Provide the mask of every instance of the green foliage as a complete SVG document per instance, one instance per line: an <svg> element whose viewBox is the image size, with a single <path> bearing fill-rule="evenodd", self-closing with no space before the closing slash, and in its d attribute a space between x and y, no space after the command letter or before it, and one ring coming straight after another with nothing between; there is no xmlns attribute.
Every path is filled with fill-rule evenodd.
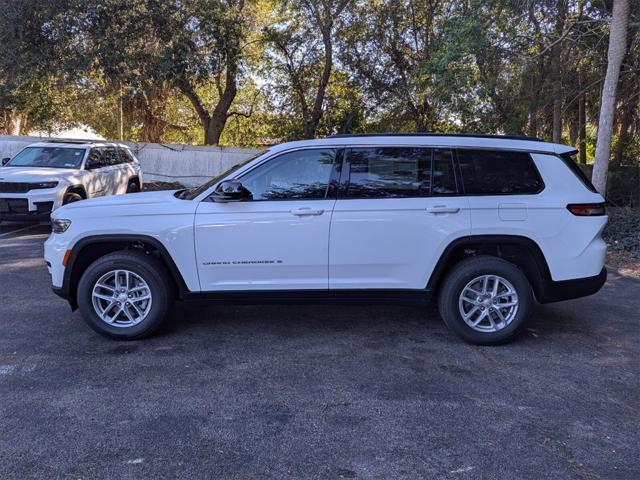
<svg viewBox="0 0 640 480"><path fill-rule="evenodd" d="M419 0L189 0L170 2L154 0L53 0L49 2L0 0L0 129L6 131L50 130L76 123L87 124L106 137L118 138L121 126L128 140L256 146L315 134L319 136L350 132L427 131L531 134L551 139L554 116L560 115L563 142L579 145L579 104L585 107L586 157L593 158L600 90L606 65L608 25L611 2L490 0L447 1ZM637 166L640 155L640 65L639 4L635 1L628 53L623 64L613 146L620 164Z"/></svg>

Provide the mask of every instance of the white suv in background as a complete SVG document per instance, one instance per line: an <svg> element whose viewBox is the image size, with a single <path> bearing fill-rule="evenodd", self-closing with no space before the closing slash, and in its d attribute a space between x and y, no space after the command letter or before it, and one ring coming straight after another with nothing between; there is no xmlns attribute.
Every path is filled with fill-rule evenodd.
<svg viewBox="0 0 640 480"><path fill-rule="evenodd" d="M50 269L54 291L79 308L91 328L108 337L129 339L143 337L158 329L174 299L206 298L229 302L310 300L384 302L403 300L422 301L436 295L441 314L447 325L469 343L494 344L510 340L522 330L537 301L544 303L594 294L606 281L605 244L600 235L607 221L604 201L570 158L574 149L529 138L425 134L341 136L278 145L197 188L96 199L63 207L52 214L53 232L45 244L45 259Z"/></svg>
<svg viewBox="0 0 640 480"><path fill-rule="evenodd" d="M4 158L0 170L0 220L38 221L48 220L51 212L62 205L93 197L141 191L142 183L142 172L138 161L126 145L104 142L66 141L49 141L32 144L23 149L12 158Z"/></svg>

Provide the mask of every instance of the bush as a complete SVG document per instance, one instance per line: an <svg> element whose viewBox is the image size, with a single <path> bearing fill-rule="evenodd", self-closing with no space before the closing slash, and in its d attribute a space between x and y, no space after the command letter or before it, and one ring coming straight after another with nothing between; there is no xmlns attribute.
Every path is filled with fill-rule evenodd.
<svg viewBox="0 0 640 480"><path fill-rule="evenodd" d="M603 237L611 249L631 252L635 257L640 258L640 208L608 208L609 222L605 228L603 233Z"/></svg>

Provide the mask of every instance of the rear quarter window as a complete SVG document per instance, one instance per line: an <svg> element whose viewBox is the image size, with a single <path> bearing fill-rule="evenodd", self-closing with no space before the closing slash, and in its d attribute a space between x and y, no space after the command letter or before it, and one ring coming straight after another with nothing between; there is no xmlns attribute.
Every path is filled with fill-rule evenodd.
<svg viewBox="0 0 640 480"><path fill-rule="evenodd" d="M457 152L463 182L464 194L469 195L514 195L539 193L545 187L542 179L530 155L526 152L460 149Z"/></svg>
<svg viewBox="0 0 640 480"><path fill-rule="evenodd" d="M594 193L598 193L596 189L583 171L578 165L574 158L577 152L570 152L560 155L561 159L574 174L590 191Z"/></svg>

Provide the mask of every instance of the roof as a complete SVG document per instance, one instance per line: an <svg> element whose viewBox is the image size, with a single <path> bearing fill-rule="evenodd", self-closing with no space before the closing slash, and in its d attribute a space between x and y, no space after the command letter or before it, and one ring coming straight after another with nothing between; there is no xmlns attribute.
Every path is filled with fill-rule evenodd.
<svg viewBox="0 0 640 480"><path fill-rule="evenodd" d="M574 147L546 142L534 137L513 136L507 135L449 134L434 133L422 134L375 134L337 135L319 139L295 141L281 144L270 148L271 151L280 151L309 146L414 146L458 148L488 148L514 150L558 154L573 151Z"/></svg>
<svg viewBox="0 0 640 480"><path fill-rule="evenodd" d="M537 137L520 135L508 135L486 134L473 134L451 133L440 133L422 132L420 133L378 133L356 134L340 134L329 136L332 138L366 137L435 137L433 136L442 137L454 137L477 138L485 138L508 139L521 140L540 141L538 142L544 141Z"/></svg>
<svg viewBox="0 0 640 480"><path fill-rule="evenodd" d="M74 139L52 139L33 143L28 145L30 147L34 146L41 147L50 147L54 145L64 148L74 148L83 147L85 148L97 146L114 146L124 148L130 148L125 144L101 140L97 140L91 139L92 140Z"/></svg>

